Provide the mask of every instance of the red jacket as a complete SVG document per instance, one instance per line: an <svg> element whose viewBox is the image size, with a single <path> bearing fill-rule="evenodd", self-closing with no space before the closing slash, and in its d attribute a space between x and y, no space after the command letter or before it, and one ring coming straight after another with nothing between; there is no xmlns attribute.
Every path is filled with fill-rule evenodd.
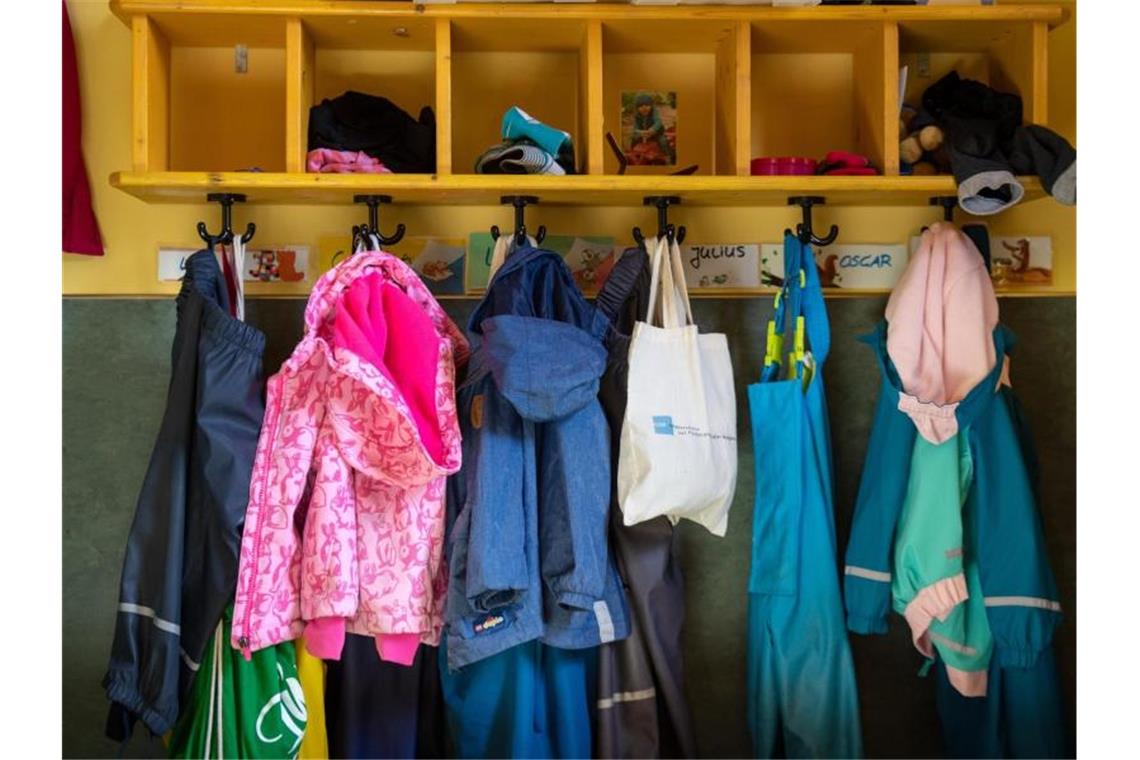
<svg viewBox="0 0 1140 760"><path fill-rule="evenodd" d="M81 108L76 53L66 3L63 3L62 76L62 251L67 252L101 256L104 252L99 228L91 203L91 194L81 148Z"/></svg>

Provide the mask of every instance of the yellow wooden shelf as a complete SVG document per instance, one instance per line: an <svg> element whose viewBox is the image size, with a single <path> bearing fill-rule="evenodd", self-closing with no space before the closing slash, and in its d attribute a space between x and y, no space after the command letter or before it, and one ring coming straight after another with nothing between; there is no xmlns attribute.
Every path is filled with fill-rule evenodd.
<svg viewBox="0 0 1140 760"><path fill-rule="evenodd" d="M1055 5L942 6L632 6L624 4L432 4L320 0L110 0L111 10L133 30L132 171L112 175L111 184L148 202L199 202L210 191L240 192L256 203L350 203L354 193L375 192L411 204L490 205L506 194L538 195L543 203L578 206L639 206L646 195L680 195L686 204L712 206L784 206L789 195L822 195L831 204L869 206L925 205L930 196L955 194L952 177L899 177L898 130L900 61L927 54L928 64L912 88L955 67L1022 96L1027 121L1047 123L1047 43L1049 28L1065 21L1065 9ZM383 95L412 114L426 104L435 112L435 175L306 175L309 108L347 88ZM499 140L501 114L515 105L572 135L580 174L566 177L468 175L482 151ZM670 176L664 166L620 177L604 136L624 133L623 97L643 89L672 91L678 104L675 163L700 167L694 176ZM751 177L748 164L754 156L821 156L834 149L865 154L884 174L876 177ZM248 67L237 74L230 45L247 45ZM202 120L200 113L241 113L238 122ZM1027 199L1042 197L1040 183L1027 180ZM229 168L257 166L264 173L229 172Z"/></svg>
<svg viewBox="0 0 1140 760"><path fill-rule="evenodd" d="M369 17L462 19L466 18L507 19L532 19L551 23L568 19L721 20L778 21L936 21L941 22L986 20L1027 22L1043 21L1055 26L1065 20L1064 10L1058 6L1042 5L948 6L853 6L787 7L730 5L634 6L622 3L540 4L514 3L467 3L422 5L404 2L366 2L339 0L149 0L111 0L111 8L118 17L128 23L132 15L148 15L160 19L165 13L172 16L283 17L349 19ZM187 26L177 42L191 45L196 38L202 44L214 44L205 29Z"/></svg>
<svg viewBox="0 0 1140 760"><path fill-rule="evenodd" d="M202 203L209 192L244 193L250 203L277 204L350 204L354 194L372 193L392 195L394 203L422 205L497 205L502 195L522 194L538 196L543 205L594 206L640 206L646 195L680 195L684 204L698 206L784 206L793 195L821 195L832 205L879 206L925 205L932 196L956 194L953 176L900 177L798 176L650 176L447 175L377 175L239 172L119 172L112 175L110 184L149 203ZM1044 197L1042 186L1036 177L1021 177L1028 201Z"/></svg>

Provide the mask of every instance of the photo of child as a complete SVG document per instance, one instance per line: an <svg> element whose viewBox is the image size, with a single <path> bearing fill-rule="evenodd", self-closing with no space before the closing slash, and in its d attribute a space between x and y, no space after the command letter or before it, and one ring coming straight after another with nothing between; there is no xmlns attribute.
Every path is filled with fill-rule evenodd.
<svg viewBox="0 0 1140 760"><path fill-rule="evenodd" d="M622 148L630 166L676 166L676 140L677 100L675 92L644 91L622 92L621 128L622 138Z"/></svg>

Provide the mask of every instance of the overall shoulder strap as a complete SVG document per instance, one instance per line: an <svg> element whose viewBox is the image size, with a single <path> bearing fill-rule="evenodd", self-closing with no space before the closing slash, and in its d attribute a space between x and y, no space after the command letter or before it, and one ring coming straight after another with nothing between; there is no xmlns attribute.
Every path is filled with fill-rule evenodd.
<svg viewBox="0 0 1140 760"><path fill-rule="evenodd" d="M632 247L625 250L615 264L596 297L596 305L600 312L613 322L626 302L632 294L640 276L647 266L649 261L648 255L638 247Z"/></svg>

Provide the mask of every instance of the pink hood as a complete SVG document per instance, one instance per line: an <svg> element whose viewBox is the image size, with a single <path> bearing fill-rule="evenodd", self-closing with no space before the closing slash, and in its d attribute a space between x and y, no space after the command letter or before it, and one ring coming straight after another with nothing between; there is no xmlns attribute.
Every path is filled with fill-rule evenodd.
<svg viewBox="0 0 1140 760"><path fill-rule="evenodd" d="M890 296L885 313L888 324L886 348L906 392L900 394L899 408L911 417L922 436L936 444L949 439L957 432L956 405L993 367L996 360L993 333L998 321L998 303L983 259L970 239L950 223L936 223L922 234L920 245Z"/></svg>
<svg viewBox="0 0 1140 760"><path fill-rule="evenodd" d="M411 268L385 252L361 252L327 273L316 283L305 311L305 335L278 373L268 380L266 412L256 455L243 536L234 611L233 645L249 652L304 635L311 652L325 658L338 658L345 631L376 636L382 658L409 663L419 643L438 644L447 574L442 565L444 479L459 469L461 448L454 396L455 363L467 360L467 342Z"/></svg>

